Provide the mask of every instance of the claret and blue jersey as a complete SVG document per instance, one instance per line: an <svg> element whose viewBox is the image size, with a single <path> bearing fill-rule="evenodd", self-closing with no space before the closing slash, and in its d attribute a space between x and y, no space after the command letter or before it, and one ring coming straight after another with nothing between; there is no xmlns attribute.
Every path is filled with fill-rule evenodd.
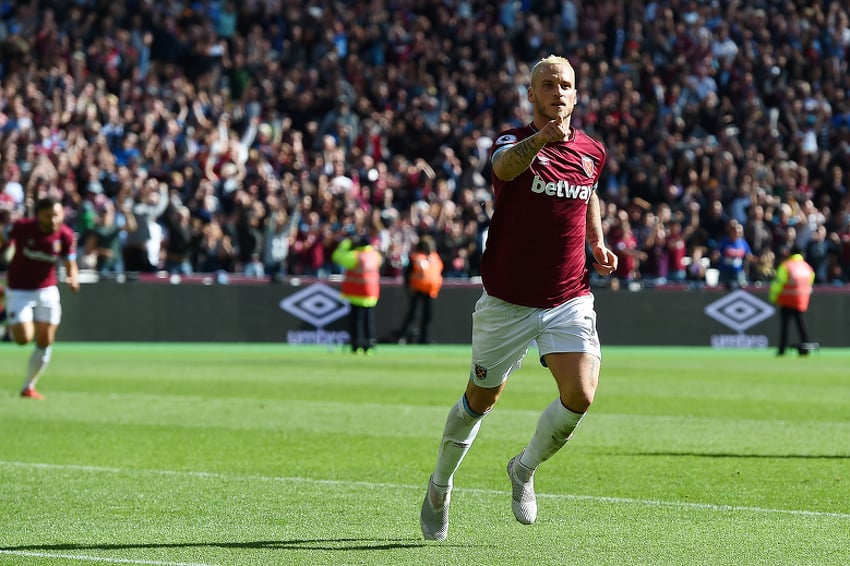
<svg viewBox="0 0 850 566"><path fill-rule="evenodd" d="M512 180L506 182L493 175L495 206L482 263L482 280L489 294L515 304L545 308L551 308L572 298L590 293L587 273L570 267L585 263L585 253L587 204L596 187L606 160L606 151L600 143L579 130L573 130L574 134L569 141L547 144L540 150L529 168ZM535 133L533 124L507 131L494 142L492 152L513 145ZM511 214L499 214L504 209Z"/></svg>

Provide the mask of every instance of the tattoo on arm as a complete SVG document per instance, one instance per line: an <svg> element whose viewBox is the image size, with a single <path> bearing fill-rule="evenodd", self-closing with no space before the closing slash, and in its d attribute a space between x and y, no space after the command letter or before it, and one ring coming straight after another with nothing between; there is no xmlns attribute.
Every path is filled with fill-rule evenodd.
<svg viewBox="0 0 850 566"><path fill-rule="evenodd" d="M515 145L512 152L508 152L508 157L512 158L513 164L528 167L542 146L538 146L534 138L527 138Z"/></svg>
<svg viewBox="0 0 850 566"><path fill-rule="evenodd" d="M498 154L496 158L499 162L501 174L497 175L504 180L511 180L517 176L530 166L534 158L545 143L540 144L535 135L524 139L518 143Z"/></svg>

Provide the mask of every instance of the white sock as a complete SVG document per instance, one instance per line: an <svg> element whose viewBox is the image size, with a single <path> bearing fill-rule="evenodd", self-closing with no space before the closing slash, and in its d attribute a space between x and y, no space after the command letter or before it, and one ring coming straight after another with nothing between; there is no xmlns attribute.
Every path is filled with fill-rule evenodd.
<svg viewBox="0 0 850 566"><path fill-rule="evenodd" d="M435 470L432 476L432 482L439 488L449 489L453 482L453 476L467 453L478 433L483 415L475 413L469 409L464 395L449 411L442 437Z"/></svg>
<svg viewBox="0 0 850 566"><path fill-rule="evenodd" d="M520 459L522 466L533 472L539 465L547 460L565 445L584 416L584 413L576 413L564 407L559 398L552 402L543 412L538 421L536 430Z"/></svg>
<svg viewBox="0 0 850 566"><path fill-rule="evenodd" d="M27 379L24 385L23 389L27 389L35 387L39 378L48 364L50 360L52 349L52 344L45 348L35 347L29 359Z"/></svg>

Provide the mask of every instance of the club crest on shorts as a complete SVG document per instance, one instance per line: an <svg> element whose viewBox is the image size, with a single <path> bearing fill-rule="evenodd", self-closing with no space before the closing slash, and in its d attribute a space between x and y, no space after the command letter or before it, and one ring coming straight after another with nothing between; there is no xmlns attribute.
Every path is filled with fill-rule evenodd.
<svg viewBox="0 0 850 566"><path fill-rule="evenodd" d="M588 156L582 156L581 161L583 169L587 176L593 178L595 171L595 164L592 158Z"/></svg>
<svg viewBox="0 0 850 566"><path fill-rule="evenodd" d="M475 377L479 380L483 380L486 378L487 374L487 369L477 364L476 364L474 368Z"/></svg>

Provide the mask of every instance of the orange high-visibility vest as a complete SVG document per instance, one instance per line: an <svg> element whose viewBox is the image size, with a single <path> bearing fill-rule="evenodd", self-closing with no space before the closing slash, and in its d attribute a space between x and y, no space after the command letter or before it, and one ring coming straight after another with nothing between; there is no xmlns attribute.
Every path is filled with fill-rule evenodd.
<svg viewBox="0 0 850 566"><path fill-rule="evenodd" d="M382 260L381 254L369 246L360 250L353 251L357 254L357 264L354 268L346 270L341 289L341 295L355 305L369 307L377 305L380 294L380 268Z"/></svg>
<svg viewBox="0 0 850 566"><path fill-rule="evenodd" d="M787 280L782 287L776 301L778 305L805 312L808 308L813 287L814 272L810 265L800 256L793 256L784 262L784 266L787 270L788 276Z"/></svg>
<svg viewBox="0 0 850 566"><path fill-rule="evenodd" d="M439 255L435 252L426 255L420 252L415 252L410 255L411 269L409 284L412 290L426 294L433 298L437 298L443 282L442 272L443 268L443 263Z"/></svg>

